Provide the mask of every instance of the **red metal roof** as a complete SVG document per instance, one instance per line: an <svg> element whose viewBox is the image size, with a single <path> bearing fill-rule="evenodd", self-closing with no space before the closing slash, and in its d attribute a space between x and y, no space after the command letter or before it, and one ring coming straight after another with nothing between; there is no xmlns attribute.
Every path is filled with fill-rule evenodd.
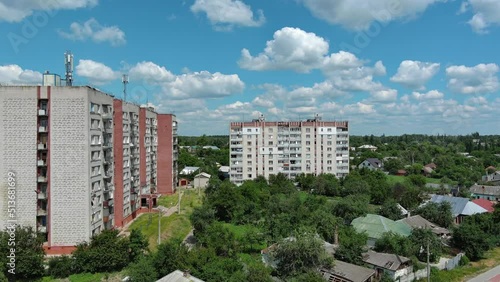
<svg viewBox="0 0 500 282"><path fill-rule="evenodd" d="M491 201L484 199L476 199L471 202L473 202L478 205L485 209L490 213L492 213L494 210L494 205Z"/></svg>

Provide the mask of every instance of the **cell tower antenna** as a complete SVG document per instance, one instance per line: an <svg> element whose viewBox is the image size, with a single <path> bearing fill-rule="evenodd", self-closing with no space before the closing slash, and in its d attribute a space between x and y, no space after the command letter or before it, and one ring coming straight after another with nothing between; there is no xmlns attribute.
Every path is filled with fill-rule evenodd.
<svg viewBox="0 0 500 282"><path fill-rule="evenodd" d="M64 55L65 55L65 70L66 68L65 78L66 86L72 86L73 78L73 69L74 65L73 60L73 54L70 52L72 51L66 51Z"/></svg>
<svg viewBox="0 0 500 282"><path fill-rule="evenodd" d="M123 74L122 77L123 88L124 100L126 103L127 96L126 87L129 82L128 76L127 74Z"/></svg>

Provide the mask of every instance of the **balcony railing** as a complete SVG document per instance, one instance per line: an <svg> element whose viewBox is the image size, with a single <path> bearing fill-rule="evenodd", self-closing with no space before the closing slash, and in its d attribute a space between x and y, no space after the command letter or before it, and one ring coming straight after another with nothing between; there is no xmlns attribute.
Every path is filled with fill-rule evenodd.
<svg viewBox="0 0 500 282"><path fill-rule="evenodd" d="M43 133L49 132L47 130L47 127L45 126L39 126L38 128L38 132Z"/></svg>
<svg viewBox="0 0 500 282"><path fill-rule="evenodd" d="M112 117L112 113L110 112L103 112L101 116L103 117L101 118L108 120L106 119L111 119Z"/></svg>
<svg viewBox="0 0 500 282"><path fill-rule="evenodd" d="M39 109L38 111L38 115L41 116L46 116L47 114L47 110L45 109Z"/></svg>
<svg viewBox="0 0 500 282"><path fill-rule="evenodd" d="M38 176L37 181L40 182L47 182L47 178L44 176Z"/></svg>
<svg viewBox="0 0 500 282"><path fill-rule="evenodd" d="M47 211L45 209L39 208L37 210L37 216L45 216L47 215Z"/></svg>
<svg viewBox="0 0 500 282"><path fill-rule="evenodd" d="M45 226L40 225L38 226L37 227L37 231L41 233L47 233L47 227Z"/></svg>
<svg viewBox="0 0 500 282"><path fill-rule="evenodd" d="M42 200L47 199L47 196L45 192L40 192L38 193L37 194L37 199Z"/></svg>
<svg viewBox="0 0 500 282"><path fill-rule="evenodd" d="M46 166L46 160L40 159L37 161L37 166Z"/></svg>
<svg viewBox="0 0 500 282"><path fill-rule="evenodd" d="M47 144L45 143L38 143L37 147L39 151L40 150L47 150Z"/></svg>

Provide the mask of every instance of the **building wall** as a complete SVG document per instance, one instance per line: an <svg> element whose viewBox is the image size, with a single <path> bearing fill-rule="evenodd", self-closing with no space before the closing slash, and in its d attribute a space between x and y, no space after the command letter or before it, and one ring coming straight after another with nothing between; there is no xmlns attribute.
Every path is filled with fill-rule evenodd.
<svg viewBox="0 0 500 282"><path fill-rule="evenodd" d="M34 228L36 221L36 215L37 197L35 192L37 188L37 166L36 161L37 149L36 145L37 139L37 91L38 87L0 87L0 180L0 230L4 229L8 220L7 207L7 190L8 185L7 180L7 175L10 170L16 173L16 214L18 224L33 226Z"/></svg>
<svg viewBox="0 0 500 282"><path fill-rule="evenodd" d="M318 121L296 122L274 122L254 121L242 123L240 122L230 123L230 175L231 181L240 185L244 180L253 179L261 175L267 178L272 174L283 173L292 178L301 173L309 173L317 175L323 173L330 173L342 178L349 173L348 122L328 122Z"/></svg>
<svg viewBox="0 0 500 282"><path fill-rule="evenodd" d="M114 159L115 166L114 167L114 222L115 226L119 227L123 227L124 213L124 182L125 182L123 173L124 173L123 165L115 165L118 164L123 164L123 147L123 139L124 135L122 130L123 126L123 112L122 101L115 99L113 102L114 113L113 111L114 130L113 137Z"/></svg>
<svg viewBox="0 0 500 282"><path fill-rule="evenodd" d="M172 194L175 190L177 179L177 156L176 158L177 150L177 136L176 131L177 123L174 115L168 114L158 114L158 142L157 177L157 191L161 194Z"/></svg>
<svg viewBox="0 0 500 282"><path fill-rule="evenodd" d="M50 158L49 229L50 245L59 246L74 245L89 239L91 233L90 228L90 186L89 145L90 141L89 126L89 101L87 89L83 88L52 87L50 97L49 134L50 144L49 148Z"/></svg>

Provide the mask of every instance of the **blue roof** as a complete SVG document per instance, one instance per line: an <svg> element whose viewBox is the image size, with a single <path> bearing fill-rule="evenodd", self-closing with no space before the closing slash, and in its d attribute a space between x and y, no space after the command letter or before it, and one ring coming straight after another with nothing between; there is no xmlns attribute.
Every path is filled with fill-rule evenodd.
<svg viewBox="0 0 500 282"><path fill-rule="evenodd" d="M433 195L430 201L438 204L444 202L448 202L451 206L451 211L454 217L461 215L470 215L478 213L483 213L487 211L478 205L472 202L470 202L468 198L455 197L439 195Z"/></svg>

